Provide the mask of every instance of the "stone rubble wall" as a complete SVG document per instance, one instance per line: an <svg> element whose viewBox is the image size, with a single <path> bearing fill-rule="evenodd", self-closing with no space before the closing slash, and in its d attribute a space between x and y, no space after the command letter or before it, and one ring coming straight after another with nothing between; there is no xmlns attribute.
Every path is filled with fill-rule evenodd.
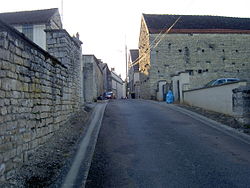
<svg viewBox="0 0 250 188"><path fill-rule="evenodd" d="M93 56L89 56L83 55L83 59L82 57L83 63L84 81L84 98L85 102L93 102L95 98L96 99L97 99L96 92L96 86L94 74L94 65L92 65L96 62L93 62Z"/></svg>
<svg viewBox="0 0 250 188"><path fill-rule="evenodd" d="M53 30L44 30L46 31L47 41L47 50L50 54L58 59L63 65L67 67L69 72L68 77L69 89L70 87L72 92L70 96L73 104L72 108L78 110L79 106L79 105L83 103L84 102L79 99L81 99L82 81L81 83L82 77L82 56L81 41L75 38L73 38L68 34L66 30L62 29L57 29Z"/></svg>
<svg viewBox="0 0 250 188"><path fill-rule="evenodd" d="M74 62L74 59L66 57L69 54L64 54L64 58L68 60L67 66L63 65L60 61L26 38L19 32L0 21L0 182L11 178L16 168L24 161L28 160L29 156L41 145L45 143L61 125L65 123L73 113L79 110L79 86L77 90L76 88L79 83L77 68L78 62ZM70 52L70 47L67 43L73 44L62 37L65 46ZM72 50L74 53L78 50Z"/></svg>
<svg viewBox="0 0 250 188"><path fill-rule="evenodd" d="M171 75L176 74L179 72L186 71L190 73L190 89L192 89L204 86L209 81L222 77L235 77L246 80L250 83L250 78L249 74L250 68L250 35L248 34L164 34L159 43L159 34L148 34L146 27L142 23L139 46L139 50L141 58L140 61L140 71L141 75L140 79L141 83L141 98L150 99L155 96L155 92L157 89L158 80L166 80L169 84L171 81ZM148 50L151 53L148 55Z"/></svg>
<svg viewBox="0 0 250 188"><path fill-rule="evenodd" d="M84 91L85 101L87 102L91 102L96 101L99 96L102 95L103 95L103 87L104 85L103 73L100 66L101 66L99 60L93 55L83 55L82 58L83 62L84 78Z"/></svg>
<svg viewBox="0 0 250 188"><path fill-rule="evenodd" d="M241 87L233 90L233 110L235 114L236 119L243 124L248 125L249 127L250 123L250 87L248 86L244 87Z"/></svg>

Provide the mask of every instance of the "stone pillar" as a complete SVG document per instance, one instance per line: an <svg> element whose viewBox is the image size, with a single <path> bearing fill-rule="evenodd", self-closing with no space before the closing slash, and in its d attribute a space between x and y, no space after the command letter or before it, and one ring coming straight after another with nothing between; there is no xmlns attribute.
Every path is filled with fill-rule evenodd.
<svg viewBox="0 0 250 188"><path fill-rule="evenodd" d="M248 86L244 87L240 87L233 90L233 111L235 114L236 120L245 125L250 125L250 87Z"/></svg>
<svg viewBox="0 0 250 188"><path fill-rule="evenodd" d="M62 29L57 29L55 30L45 30L47 34L47 50L50 54L58 59L64 65L68 68L69 74L69 78L68 82L69 88L71 88L72 93L70 93L70 96L74 102L72 108L77 110L81 101L82 86L81 82L82 76L82 62L81 57L82 51L81 46L82 42L77 38L73 37L70 36L66 30Z"/></svg>

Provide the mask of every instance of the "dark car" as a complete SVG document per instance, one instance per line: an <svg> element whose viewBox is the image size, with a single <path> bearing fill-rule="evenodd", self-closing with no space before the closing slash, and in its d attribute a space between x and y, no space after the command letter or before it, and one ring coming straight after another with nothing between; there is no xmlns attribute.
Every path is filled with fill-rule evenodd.
<svg viewBox="0 0 250 188"><path fill-rule="evenodd" d="M241 80L237 78L218 78L220 79L213 80L206 84L205 87L216 86L217 85L221 85L227 83L239 81Z"/></svg>

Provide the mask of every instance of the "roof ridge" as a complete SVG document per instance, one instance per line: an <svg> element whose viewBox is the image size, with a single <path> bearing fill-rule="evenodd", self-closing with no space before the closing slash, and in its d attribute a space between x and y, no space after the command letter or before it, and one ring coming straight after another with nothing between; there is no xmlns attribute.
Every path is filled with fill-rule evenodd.
<svg viewBox="0 0 250 188"><path fill-rule="evenodd" d="M7 12L0 12L0 14L11 14L14 13L12 14L17 13L21 13L32 12L41 11L56 10L60 10L57 8L47 8L49 9L44 9L30 10L17 11Z"/></svg>
<svg viewBox="0 0 250 188"><path fill-rule="evenodd" d="M184 15L162 14L143 14L143 17L146 23L148 29L150 33L154 33L161 32L166 29L171 28L171 30L177 29L188 30L190 30L187 32L191 32L190 29L193 30L207 30L216 29L220 30L224 29L225 30L229 30L226 32L231 32L236 30L243 31L250 31L250 18L229 17L225 16L220 16L198 15Z"/></svg>
<svg viewBox="0 0 250 188"><path fill-rule="evenodd" d="M212 15L197 15L199 14L195 15L191 14L190 15L186 14L152 14L142 13L143 17L144 15L155 16L187 16L202 17L214 17L229 18L235 18L250 19L247 17L238 17L228 16Z"/></svg>
<svg viewBox="0 0 250 188"><path fill-rule="evenodd" d="M26 11L10 12L0 13L0 18L7 23L11 25L14 24L22 24L47 23L55 14L59 13L59 9L57 8L51 8L49 9L30 10Z"/></svg>

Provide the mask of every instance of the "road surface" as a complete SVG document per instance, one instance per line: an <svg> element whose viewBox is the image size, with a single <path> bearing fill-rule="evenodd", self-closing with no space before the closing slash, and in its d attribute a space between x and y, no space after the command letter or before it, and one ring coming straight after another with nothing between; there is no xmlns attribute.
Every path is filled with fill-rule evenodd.
<svg viewBox="0 0 250 188"><path fill-rule="evenodd" d="M107 105L89 173L86 185L87 188L113 188L111 187L121 188L126 187L131 188L138 187L143 188L188 187L192 188L201 187L245 187L250 187L250 141L240 135L223 128L213 128L218 125L211 123L207 123L205 119L201 120L194 115L189 115L182 113L172 105L142 100L112 100Z"/></svg>

